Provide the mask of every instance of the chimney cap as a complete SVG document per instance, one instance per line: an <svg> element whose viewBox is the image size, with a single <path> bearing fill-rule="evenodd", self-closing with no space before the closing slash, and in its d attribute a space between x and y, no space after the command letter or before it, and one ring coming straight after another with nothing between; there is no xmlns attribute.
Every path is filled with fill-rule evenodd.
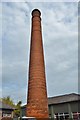
<svg viewBox="0 0 80 120"><path fill-rule="evenodd" d="M32 16L40 16L41 14L41 13L38 9L34 9L32 12Z"/></svg>

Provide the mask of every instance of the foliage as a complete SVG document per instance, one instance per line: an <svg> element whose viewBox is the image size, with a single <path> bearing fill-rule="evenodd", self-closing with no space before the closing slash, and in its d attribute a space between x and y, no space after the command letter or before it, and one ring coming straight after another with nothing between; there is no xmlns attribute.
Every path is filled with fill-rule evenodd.
<svg viewBox="0 0 80 120"><path fill-rule="evenodd" d="M18 101L18 103L16 105L11 98L9 97L11 96L7 96L7 97L0 98L1 101L2 99L2 102L9 105L14 108L16 109L13 111L13 113L15 117L19 117L20 115L21 107L22 101Z"/></svg>
<svg viewBox="0 0 80 120"><path fill-rule="evenodd" d="M19 117L20 116L21 106L22 102L20 101L19 101L16 106L16 109L14 111L15 116Z"/></svg>
<svg viewBox="0 0 80 120"><path fill-rule="evenodd" d="M9 105L13 107L15 107L15 105L13 101L10 97L11 96L9 96L1 98L2 102Z"/></svg>

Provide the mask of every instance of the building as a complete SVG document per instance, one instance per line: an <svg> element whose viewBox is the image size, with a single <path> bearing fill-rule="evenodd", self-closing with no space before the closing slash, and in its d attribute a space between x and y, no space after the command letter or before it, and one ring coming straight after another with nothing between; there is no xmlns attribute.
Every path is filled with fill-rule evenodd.
<svg viewBox="0 0 80 120"><path fill-rule="evenodd" d="M54 119L57 120L66 120L70 118L73 118L73 120L77 120L80 119L80 106L79 108L80 104L80 95L79 94L71 93L73 94L68 94L59 96L51 97L48 98L48 103L49 117ZM27 111L26 106L25 104L23 107L22 105L21 112L21 116L26 116L26 109Z"/></svg>
<svg viewBox="0 0 80 120"><path fill-rule="evenodd" d="M13 118L13 111L15 109L10 106L6 104L1 101L0 102L0 120L5 117L12 118Z"/></svg>
<svg viewBox="0 0 80 120"><path fill-rule="evenodd" d="M53 97L48 98L48 102L49 112L49 116L52 118L56 118L57 120L61 120L65 119L72 118L76 120L78 120L79 117L80 119L80 107L79 109L80 103L80 95L79 94L71 93L73 94L68 94L59 96Z"/></svg>

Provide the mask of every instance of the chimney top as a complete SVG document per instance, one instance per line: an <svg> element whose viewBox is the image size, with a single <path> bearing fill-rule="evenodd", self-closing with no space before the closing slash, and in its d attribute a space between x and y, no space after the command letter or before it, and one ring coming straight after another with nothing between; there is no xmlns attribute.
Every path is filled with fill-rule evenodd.
<svg viewBox="0 0 80 120"><path fill-rule="evenodd" d="M38 16L38 18L41 14L41 13L38 9L34 9L32 12L32 16L35 17L33 16Z"/></svg>

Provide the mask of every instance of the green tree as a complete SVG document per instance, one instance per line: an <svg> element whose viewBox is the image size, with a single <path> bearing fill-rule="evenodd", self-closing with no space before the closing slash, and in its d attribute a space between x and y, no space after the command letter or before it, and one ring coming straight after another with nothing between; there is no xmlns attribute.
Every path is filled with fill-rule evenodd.
<svg viewBox="0 0 80 120"><path fill-rule="evenodd" d="M18 101L17 106L16 104L16 109L14 110L14 114L16 117L20 117L20 114L22 101Z"/></svg>
<svg viewBox="0 0 80 120"><path fill-rule="evenodd" d="M10 106L15 108L13 113L15 117L19 117L20 115L21 107L22 101L18 101L18 103L16 105L11 98L9 97L11 96L7 96L7 97L0 98L1 101L6 104L10 105Z"/></svg>
<svg viewBox="0 0 80 120"><path fill-rule="evenodd" d="M9 96L1 98L2 102L9 105L13 107L15 107L15 105L13 101L10 97L11 96Z"/></svg>

